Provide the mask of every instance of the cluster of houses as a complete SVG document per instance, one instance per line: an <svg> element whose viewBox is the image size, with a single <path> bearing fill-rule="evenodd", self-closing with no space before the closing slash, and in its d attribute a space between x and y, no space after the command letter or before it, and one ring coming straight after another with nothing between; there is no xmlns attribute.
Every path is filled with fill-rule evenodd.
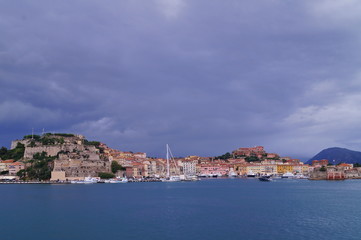
<svg viewBox="0 0 361 240"><path fill-rule="evenodd" d="M297 159L293 159L289 157L281 157L277 154L273 153L267 153L262 146L248 148L240 148L229 154L229 158L223 159L211 157L190 156L183 158L177 158L170 160L169 169L171 175L178 175L208 177L233 176L245 176L251 173L258 176L269 175L281 175L287 172L297 174L309 175L310 169L313 168L309 165L304 163ZM165 176L167 169L167 163L166 159L160 158L147 158L146 153L141 153L123 152L108 148L104 145L104 152L112 161L116 161L126 168L125 176L134 178L161 177Z"/></svg>
<svg viewBox="0 0 361 240"><path fill-rule="evenodd" d="M234 150L229 156L231 157L225 159L212 157L189 156L184 158L178 158L172 159L169 166L171 175L179 175L205 177L238 176L245 176L253 174L255 176L276 175L281 176L288 173L296 175L302 175L314 179L336 180L354 178L361 178L361 168L354 168L353 164L342 163L337 165L331 165L328 160L324 159L320 160L314 160L311 165L304 163L298 159L294 159L289 157L282 157L275 153L267 153L262 146L247 148L241 148ZM166 159L160 158L148 158L145 153L123 152L108 148L104 145L104 152L110 159L116 161L126 168L124 175L128 177L136 178L159 177L164 177L167 171L167 163Z"/></svg>
<svg viewBox="0 0 361 240"><path fill-rule="evenodd" d="M25 168L25 164L21 162L17 162L14 160L4 160L0 161L0 173L1 173L7 176L7 179L10 175L10 177L15 178L15 177L19 171ZM0 175L0 179L2 178Z"/></svg>
<svg viewBox="0 0 361 240"><path fill-rule="evenodd" d="M246 176L251 175L255 176L276 175L290 174L307 176L311 179L323 179L334 180L352 178L361 178L361 168L354 168L352 164L348 164L344 163L336 165L329 164L328 160L316 160L310 165L289 157L282 157L275 153L267 153L262 146L258 146L249 148L240 148L219 157L210 157L190 156L183 158L172 158L168 161L163 158L153 158L147 157L147 154L142 152L126 152L110 148L106 145L101 143L99 147L103 150L101 159L90 158L85 160L79 159L71 159L70 154L76 149L78 153L82 148L88 149L92 146L84 146L79 143L71 145L74 149L67 154L65 160L60 158L55 161L54 167L54 171L60 171L65 172L71 177L79 177L82 168L90 170L96 175L98 170L104 171L105 167L110 169L110 163L115 160L126 169L121 174L129 178L158 178L165 177L169 171L169 175L178 175L188 177L196 177ZM0 160L0 171L1 175L16 176L18 172L26 167L21 161L7 160ZM84 163L88 162L96 163L100 162L103 168L90 167ZM69 145L62 145L62 151ZM80 160L80 164L76 164L76 160ZM52 147L46 147L46 151ZM71 160L71 166L68 164ZM34 150L33 148L27 151ZM67 166L64 161L70 166Z"/></svg>
<svg viewBox="0 0 361 240"><path fill-rule="evenodd" d="M314 160L312 163L312 170L310 173L310 179L317 180L336 180L353 179L357 179L361 178L361 169L360 167L356 167L352 164L345 163L341 163L337 165L333 165L329 164L329 161L325 159L321 160Z"/></svg>

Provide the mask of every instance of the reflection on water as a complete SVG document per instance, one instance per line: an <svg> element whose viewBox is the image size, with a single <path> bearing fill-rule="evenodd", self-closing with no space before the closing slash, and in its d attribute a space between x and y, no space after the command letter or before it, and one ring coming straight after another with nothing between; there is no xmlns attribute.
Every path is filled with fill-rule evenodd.
<svg viewBox="0 0 361 240"><path fill-rule="evenodd" d="M359 202L361 198L361 180L335 181L319 181L280 179L272 182L261 182L255 179L214 179L195 182L155 183L102 184L82 185L1 185L1 216L0 220L1 238L6 240L27 239L61 240L68 239L148 239L252 239L359 239L361 231L357 226L361 219L361 210Z"/></svg>

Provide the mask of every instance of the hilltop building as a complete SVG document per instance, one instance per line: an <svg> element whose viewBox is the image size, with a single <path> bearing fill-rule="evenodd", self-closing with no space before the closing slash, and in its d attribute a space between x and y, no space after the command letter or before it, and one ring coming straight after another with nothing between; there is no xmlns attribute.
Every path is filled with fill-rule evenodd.
<svg viewBox="0 0 361 240"><path fill-rule="evenodd" d="M238 149L233 151L232 154L235 156L256 156L260 158L264 156L266 153L264 149L264 147L260 146L255 146L257 147L245 148L238 148Z"/></svg>

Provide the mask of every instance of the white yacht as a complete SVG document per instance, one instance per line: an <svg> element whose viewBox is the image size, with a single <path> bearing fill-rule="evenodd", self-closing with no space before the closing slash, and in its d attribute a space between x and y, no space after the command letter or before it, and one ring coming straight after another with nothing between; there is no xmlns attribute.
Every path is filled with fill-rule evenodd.
<svg viewBox="0 0 361 240"><path fill-rule="evenodd" d="M87 184L98 183L99 180L97 178L91 177L85 177L84 180L75 180L71 181L71 183L80 184Z"/></svg>
<svg viewBox="0 0 361 240"><path fill-rule="evenodd" d="M188 181L199 181L200 179L195 175L189 175L184 177L186 178L183 180Z"/></svg>
<svg viewBox="0 0 361 240"><path fill-rule="evenodd" d="M128 181L129 180L125 177L126 178L121 178L111 179L105 180L104 183L127 183Z"/></svg>
<svg viewBox="0 0 361 240"><path fill-rule="evenodd" d="M287 172L283 174L282 177L283 178L293 178L296 176L290 172Z"/></svg>
<svg viewBox="0 0 361 240"><path fill-rule="evenodd" d="M310 178L302 174L296 174L294 177L294 178L299 179L307 179Z"/></svg>
<svg viewBox="0 0 361 240"><path fill-rule="evenodd" d="M176 182L181 181L181 180L180 176L170 176L169 179L170 182Z"/></svg>

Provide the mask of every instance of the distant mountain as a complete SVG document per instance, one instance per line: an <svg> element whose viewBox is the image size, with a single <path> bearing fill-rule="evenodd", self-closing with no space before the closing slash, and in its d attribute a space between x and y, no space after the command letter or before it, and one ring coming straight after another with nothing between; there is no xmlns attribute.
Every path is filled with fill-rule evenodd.
<svg viewBox="0 0 361 240"><path fill-rule="evenodd" d="M323 150L306 162L308 164L312 164L312 161L315 160L327 159L330 163L335 164L342 163L340 162L349 163L360 163L361 165L361 152L357 151L350 150L345 148L333 147L332 148L328 148Z"/></svg>

